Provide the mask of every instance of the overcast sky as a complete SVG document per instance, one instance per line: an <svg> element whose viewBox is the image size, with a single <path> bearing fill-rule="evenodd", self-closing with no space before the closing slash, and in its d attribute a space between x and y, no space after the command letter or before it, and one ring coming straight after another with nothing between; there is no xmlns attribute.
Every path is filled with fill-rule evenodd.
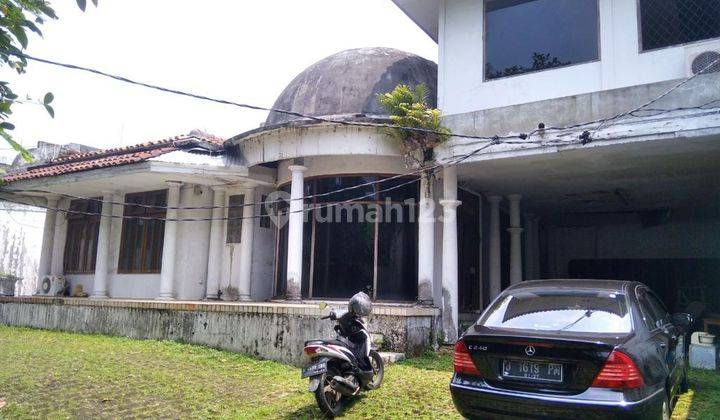
<svg viewBox="0 0 720 420"><path fill-rule="evenodd" d="M405 16L390 0L273 0L251 1L221 0L101 0L98 9L90 5L84 14L78 9L74 0L51 0L60 19L43 25L44 38L31 37L28 53L44 58L92 67L142 81L227 99L269 107L291 79L312 63L343 49L378 46L399 48L437 62L437 45ZM52 120L39 105L15 104L11 121L16 125L15 138L28 148L40 140L58 143L77 142L98 147L125 145L165 138L197 128L226 137L257 127L265 118L265 113L209 103L141 88L83 73L31 62L26 74L15 78L9 70L2 71L2 80L10 80L16 93L41 98L47 90L54 93L56 118Z"/></svg>

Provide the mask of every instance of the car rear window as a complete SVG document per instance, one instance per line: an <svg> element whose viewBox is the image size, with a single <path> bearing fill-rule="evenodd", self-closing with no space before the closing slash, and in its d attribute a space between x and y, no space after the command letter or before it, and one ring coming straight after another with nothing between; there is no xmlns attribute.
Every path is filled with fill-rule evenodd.
<svg viewBox="0 0 720 420"><path fill-rule="evenodd" d="M586 333L628 333L633 329L624 294L602 291L518 291L510 294L494 303L478 322L482 326L500 329L515 329L549 331L562 331Z"/></svg>

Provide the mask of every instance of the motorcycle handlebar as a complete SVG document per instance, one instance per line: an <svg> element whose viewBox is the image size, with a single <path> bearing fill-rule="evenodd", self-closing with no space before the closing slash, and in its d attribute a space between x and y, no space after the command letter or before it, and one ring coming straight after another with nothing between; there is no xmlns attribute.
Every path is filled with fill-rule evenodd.
<svg viewBox="0 0 720 420"><path fill-rule="evenodd" d="M326 316L324 316L319 319L325 320L323 319L330 319L333 317L330 315Z"/></svg>

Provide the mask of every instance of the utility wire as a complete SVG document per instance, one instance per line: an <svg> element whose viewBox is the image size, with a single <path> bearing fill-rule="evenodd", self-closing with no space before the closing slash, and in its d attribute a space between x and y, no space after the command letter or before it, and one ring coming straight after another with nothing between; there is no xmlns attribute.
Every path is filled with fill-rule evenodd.
<svg viewBox="0 0 720 420"><path fill-rule="evenodd" d="M455 165L489 146L503 143L510 144L521 144L544 143L540 141L528 141L529 137L540 132L567 130L595 124L600 124L593 132L599 131L604 124L625 116L634 114L646 107L660 100L714 66L720 59L714 61L697 73L683 80L657 97L635 108L611 117L563 127L538 128L529 133L509 136L480 136L457 134L449 134L434 130L377 123L366 123L354 121L344 121L312 116L296 112L239 103L171 89L147 83L134 81L125 77L111 74L98 70L71 64L62 63L32 56L18 52L6 52L9 54L47 64L88 72L121 81L161 91L234 106L265 111L276 112L328 123L354 126L377 127L407 130L463 138L483 140L486 144L483 148L477 149L462 157ZM304 199L327 196L366 186L433 170L444 164L439 163L429 168L421 168L415 171L336 190L302 197ZM250 206L277 203L285 200L264 201L230 206L158 206L121 202L108 201L113 204L124 205L132 205L137 207L193 210L198 209L226 208ZM544 142L548 144L558 145L578 143L574 140L556 140ZM56 194L70 198L83 199L99 202L106 202L96 198L75 196L67 194ZM586 131L581 136L580 141L583 145L592 140L590 133ZM720 100L714 100L698 107L677 108L677 110L686 109L701 109ZM43 193L54 193L43 190L13 190L17 191ZM518 138L523 141L510 141L506 139ZM653 110L661 113L675 110Z"/></svg>

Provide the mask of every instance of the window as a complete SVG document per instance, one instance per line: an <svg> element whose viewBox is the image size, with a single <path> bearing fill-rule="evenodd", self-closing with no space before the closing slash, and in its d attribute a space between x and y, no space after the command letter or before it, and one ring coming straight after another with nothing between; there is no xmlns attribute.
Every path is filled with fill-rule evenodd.
<svg viewBox="0 0 720 420"><path fill-rule="evenodd" d="M272 203L265 203L269 200L267 195L262 195L261 200L260 211L260 220L259 224L261 228L271 228L272 224L272 219L269 217L270 213L268 210L269 207L272 208Z"/></svg>
<svg viewBox="0 0 720 420"><path fill-rule="evenodd" d="M485 4L485 79L488 80L597 60L599 57L598 0L487 0Z"/></svg>
<svg viewBox="0 0 720 420"><path fill-rule="evenodd" d="M631 317L624 295L611 292L559 291L521 291L513 293L495 303L479 322L482 326L501 329L516 329L546 331L562 331L582 333L629 333L632 329Z"/></svg>
<svg viewBox="0 0 720 420"><path fill-rule="evenodd" d="M639 5L640 9L641 41L641 47L644 51L720 37L720 2L716 0L640 0Z"/></svg>
<svg viewBox="0 0 720 420"><path fill-rule="evenodd" d="M418 183L405 178L395 179L380 183L372 183L383 177L369 176L335 176L306 179L304 195L321 195L306 203L315 209L306 213L304 228L303 263L303 283L301 289L303 297L346 299L359 291L365 291L378 300L411 301L417 300L417 243L416 204L419 194ZM287 223L280 228L278 238L277 286L278 296L285 292L287 248ZM323 194L347 187L357 187L349 190L327 195Z"/></svg>
<svg viewBox="0 0 720 420"><path fill-rule="evenodd" d="M125 196L124 216L123 223L121 245L118 272L123 273L159 273L161 269L162 251L163 246L167 199L167 190L129 194Z"/></svg>
<svg viewBox="0 0 720 420"><path fill-rule="evenodd" d="M92 200L73 200L70 204L67 220L67 235L64 254L64 272L77 274L84 273L93 273L95 268L101 209L101 198L97 198Z"/></svg>
<svg viewBox="0 0 720 420"><path fill-rule="evenodd" d="M241 242L241 236L243 211L244 195L233 195L229 197L228 219L227 223L226 242L228 244Z"/></svg>

